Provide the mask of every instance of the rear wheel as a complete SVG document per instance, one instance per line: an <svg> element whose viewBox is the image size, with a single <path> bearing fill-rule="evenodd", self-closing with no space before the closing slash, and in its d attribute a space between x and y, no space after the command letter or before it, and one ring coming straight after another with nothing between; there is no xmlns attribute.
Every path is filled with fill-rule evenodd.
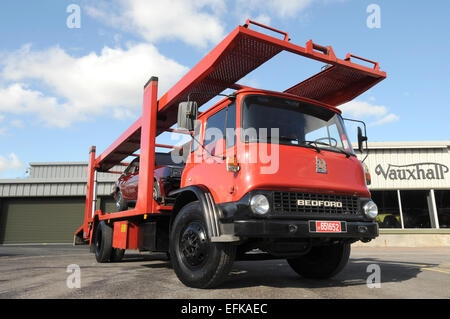
<svg viewBox="0 0 450 319"><path fill-rule="evenodd" d="M345 243L313 247L308 254L296 258L286 259L291 268L301 276L307 278L320 279L324 279L332 277L341 271L347 263L350 255L350 244Z"/></svg>
<svg viewBox="0 0 450 319"><path fill-rule="evenodd" d="M112 228L103 221L98 224L96 232L94 244L95 244L95 252L96 260L100 263L104 263L110 261L111 256L113 248L112 249L113 232Z"/></svg>
<svg viewBox="0 0 450 319"><path fill-rule="evenodd" d="M170 239L170 257L174 270L181 282L190 287L199 288L212 288L220 284L225 278L230 271L235 258L236 250L236 246L229 243L211 243L207 233L206 222L198 201L185 205L175 219L171 232Z"/></svg>

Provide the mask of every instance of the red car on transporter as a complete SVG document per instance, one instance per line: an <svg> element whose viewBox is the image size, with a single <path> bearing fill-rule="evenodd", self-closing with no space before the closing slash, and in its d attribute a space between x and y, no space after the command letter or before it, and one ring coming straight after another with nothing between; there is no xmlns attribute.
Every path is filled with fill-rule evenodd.
<svg viewBox="0 0 450 319"><path fill-rule="evenodd" d="M179 154L165 153L156 153L155 159L154 184L153 198L160 204L165 204L172 203L174 199L166 195L172 190L180 188L181 177L184 166L184 160ZM124 211L128 209L128 207L134 207L137 202L139 174L139 157L136 157L127 167L116 182L112 194L115 200L116 212Z"/></svg>

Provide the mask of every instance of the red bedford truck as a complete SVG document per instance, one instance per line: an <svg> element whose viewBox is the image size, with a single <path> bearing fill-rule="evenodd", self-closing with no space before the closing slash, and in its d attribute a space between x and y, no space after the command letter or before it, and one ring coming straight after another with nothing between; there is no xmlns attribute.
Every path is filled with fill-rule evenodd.
<svg viewBox="0 0 450 319"><path fill-rule="evenodd" d="M357 159L348 138L338 105L348 102L385 78L377 63L348 54L344 60L336 58L331 47L320 46L310 41L303 47L291 43L287 33L247 20L246 24L235 29L162 97L157 99L158 78L154 77L144 86L143 115L99 156L95 156L95 147L91 147L84 224L75 232L75 244L88 243L98 262L120 261L126 249L168 253L177 276L188 287L213 288L223 281L235 260L249 257L248 252L259 252L266 258L285 258L294 271L306 278L328 278L338 273L348 261L351 243L359 240L366 242L378 236L377 207L371 199L366 184L369 177L361 162ZM325 63L321 72L283 92L266 91L239 85L237 81L282 51L286 51ZM114 190L118 212L103 212L96 209L96 172L106 172L122 174ZM156 144L155 138L164 132L190 135L193 141L182 147ZM203 113L198 114L198 108L228 88L236 90ZM281 34L282 38L257 32L249 28L251 23ZM358 143L360 151L366 138L358 128ZM112 172L112 167L127 164L125 172ZM157 147L171 148L170 153L155 153ZM137 158L130 164L121 162L130 157ZM356 59L365 61L365 65L354 63Z"/></svg>

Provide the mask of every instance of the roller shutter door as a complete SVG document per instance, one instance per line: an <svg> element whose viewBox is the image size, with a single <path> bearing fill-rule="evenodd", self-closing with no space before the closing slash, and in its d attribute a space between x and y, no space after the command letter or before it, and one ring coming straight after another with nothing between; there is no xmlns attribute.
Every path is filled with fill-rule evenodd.
<svg viewBox="0 0 450 319"><path fill-rule="evenodd" d="M1 199L0 224L0 244L39 243L73 243L74 232L80 227L83 221L85 197L72 197L70 198L41 198Z"/></svg>

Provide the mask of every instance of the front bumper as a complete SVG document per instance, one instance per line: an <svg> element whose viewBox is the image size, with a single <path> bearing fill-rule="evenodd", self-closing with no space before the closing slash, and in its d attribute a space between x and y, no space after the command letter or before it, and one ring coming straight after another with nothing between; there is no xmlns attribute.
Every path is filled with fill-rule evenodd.
<svg viewBox="0 0 450 319"><path fill-rule="evenodd" d="M294 220L264 220L250 219L248 220L240 220L234 221L234 232L236 236L252 238L337 238L342 238L370 240L376 238L379 234L377 222L343 222L345 226L340 233L320 232L313 231L314 227L310 224L314 221Z"/></svg>

